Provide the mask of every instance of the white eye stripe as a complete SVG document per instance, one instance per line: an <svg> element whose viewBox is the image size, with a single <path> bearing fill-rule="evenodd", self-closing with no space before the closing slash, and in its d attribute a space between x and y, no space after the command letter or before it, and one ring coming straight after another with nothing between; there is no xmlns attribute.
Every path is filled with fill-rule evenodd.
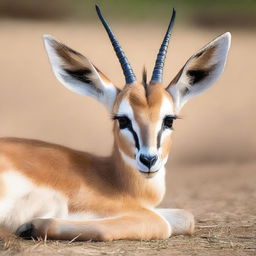
<svg viewBox="0 0 256 256"><path fill-rule="evenodd" d="M171 101L166 97L164 97L160 110L160 119L161 123L163 119L166 115L168 115L174 116L174 107Z"/></svg>
<svg viewBox="0 0 256 256"><path fill-rule="evenodd" d="M131 119L134 119L134 116L133 111L130 105L128 100L126 99L122 100L122 101L118 109L117 115L121 116L124 115L125 115Z"/></svg>
<svg viewBox="0 0 256 256"><path fill-rule="evenodd" d="M142 145L141 134L139 126L134 118L134 115L132 107L130 105L129 101L126 99L124 99L121 103L118 110L117 115L121 116L124 115L128 117L131 121L132 123L132 127L138 138L138 143L140 147ZM129 138L130 142L132 140L135 146L136 143L133 135L130 130L125 129L121 132L125 132L125 133ZM128 134L129 132L129 136Z"/></svg>

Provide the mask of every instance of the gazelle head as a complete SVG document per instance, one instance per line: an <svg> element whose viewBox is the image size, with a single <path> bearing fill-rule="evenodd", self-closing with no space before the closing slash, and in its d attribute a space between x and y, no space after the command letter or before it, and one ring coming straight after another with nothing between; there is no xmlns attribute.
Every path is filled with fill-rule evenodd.
<svg viewBox="0 0 256 256"><path fill-rule="evenodd" d="M113 117L114 127L114 135L115 143L123 159L126 164L141 172L145 177L152 177L164 166L167 160L171 144L171 136L173 123L183 105L191 98L203 92L210 87L220 76L224 68L231 39L230 33L226 33L218 37L190 57L177 75L166 88L162 83L162 75L164 63L169 41L175 18L175 9L173 12L171 20L162 44L159 51L151 79L148 84L145 71L142 82L137 81L132 69L124 53L109 26L103 17L97 5L96 10L100 19L106 30L122 67L125 78L126 84L122 90L118 89L113 83L84 56L52 38L51 36L45 35L44 38L45 45L53 71L58 80L66 87L74 92L92 97L102 103Z"/></svg>

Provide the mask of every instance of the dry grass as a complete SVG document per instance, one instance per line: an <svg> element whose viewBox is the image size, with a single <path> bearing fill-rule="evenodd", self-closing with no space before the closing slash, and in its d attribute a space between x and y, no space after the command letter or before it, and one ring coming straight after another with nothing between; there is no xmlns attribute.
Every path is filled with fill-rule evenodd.
<svg viewBox="0 0 256 256"><path fill-rule="evenodd" d="M0 253L0 255L54 255L126 255L169 255L185 255L222 255L229 256L255 255L256 249L255 243L256 241L255 235L252 234L255 232L255 223L248 224L240 227L236 227L230 223L232 226L217 224L209 226L208 227L204 221L204 225L197 228L196 232L192 237L182 236L172 237L171 239L160 241L120 241L95 243L91 242L74 242L74 243L54 241L21 241L17 240L15 244L14 243L3 246L3 249Z"/></svg>

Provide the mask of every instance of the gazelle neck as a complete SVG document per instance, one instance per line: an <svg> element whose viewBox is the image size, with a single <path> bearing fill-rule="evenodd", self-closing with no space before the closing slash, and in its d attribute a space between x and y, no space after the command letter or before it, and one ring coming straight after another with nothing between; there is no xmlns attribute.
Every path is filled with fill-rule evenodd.
<svg viewBox="0 0 256 256"><path fill-rule="evenodd" d="M143 177L141 173L136 169L129 164L120 152L119 149L115 142L111 158L113 165L113 172L115 172L115 176L119 177L118 179L122 185L124 192L128 192L131 196L138 198L140 200L145 201L145 204L152 206L158 205L162 199L164 195L165 191L165 168L162 168L154 177L150 178Z"/></svg>

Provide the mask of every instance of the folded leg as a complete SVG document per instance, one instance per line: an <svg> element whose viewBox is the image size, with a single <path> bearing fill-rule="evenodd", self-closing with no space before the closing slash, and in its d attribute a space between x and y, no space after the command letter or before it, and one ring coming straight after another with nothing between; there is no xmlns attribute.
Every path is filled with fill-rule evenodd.
<svg viewBox="0 0 256 256"><path fill-rule="evenodd" d="M152 239L167 239L171 234L171 230L167 221L158 214L150 210L142 209L142 210L117 217L106 218L94 220L75 220L53 219L36 219L19 227L16 234L25 237L43 237L47 236L48 239L69 240L76 238L76 240L84 241L88 240L101 241L109 241L119 239L129 239L133 240Z"/></svg>

